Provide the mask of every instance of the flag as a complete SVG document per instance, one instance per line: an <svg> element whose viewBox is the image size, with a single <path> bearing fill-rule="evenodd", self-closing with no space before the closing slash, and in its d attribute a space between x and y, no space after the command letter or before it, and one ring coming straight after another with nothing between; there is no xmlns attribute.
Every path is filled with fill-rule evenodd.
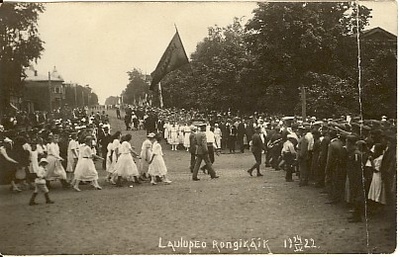
<svg viewBox="0 0 400 257"><path fill-rule="evenodd" d="M156 86L162 79L165 75L174 70L184 65L189 63L188 59L183 46L177 30L174 36L168 46L161 58L155 70L151 73L152 81L150 86L150 90L155 90Z"/></svg>

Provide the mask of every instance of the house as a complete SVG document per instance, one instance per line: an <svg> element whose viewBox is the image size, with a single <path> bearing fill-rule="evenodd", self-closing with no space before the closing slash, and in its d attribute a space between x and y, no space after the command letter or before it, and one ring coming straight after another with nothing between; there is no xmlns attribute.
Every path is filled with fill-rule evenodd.
<svg viewBox="0 0 400 257"><path fill-rule="evenodd" d="M64 105L65 99L65 93L64 80L57 70L55 66L52 72L50 72L46 75L40 74L31 66L25 72L26 76L24 80L24 97L23 106L28 112L39 111L49 111L60 108Z"/></svg>
<svg viewBox="0 0 400 257"><path fill-rule="evenodd" d="M379 27L374 28L362 31L360 35L360 41L363 43L372 44L370 43L377 44L383 46L396 47L397 43L397 36Z"/></svg>

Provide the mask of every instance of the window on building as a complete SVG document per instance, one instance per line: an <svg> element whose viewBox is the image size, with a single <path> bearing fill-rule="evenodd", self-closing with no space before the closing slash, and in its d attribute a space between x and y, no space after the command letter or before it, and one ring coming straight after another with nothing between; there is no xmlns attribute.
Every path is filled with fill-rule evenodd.
<svg viewBox="0 0 400 257"><path fill-rule="evenodd" d="M60 93L60 88L58 87L56 87L56 92L57 94Z"/></svg>

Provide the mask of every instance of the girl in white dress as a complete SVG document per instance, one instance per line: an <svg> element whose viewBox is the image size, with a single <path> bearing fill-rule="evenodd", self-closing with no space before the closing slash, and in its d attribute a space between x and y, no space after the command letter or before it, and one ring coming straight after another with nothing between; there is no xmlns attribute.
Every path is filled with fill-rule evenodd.
<svg viewBox="0 0 400 257"><path fill-rule="evenodd" d="M169 184L173 181L171 181L166 177L167 173L167 168L164 161L162 148L160 144L161 137L160 135L156 135L156 140L153 144L152 151L152 156L149 162L149 168L148 172L151 177L151 183L152 185L156 185L156 177L159 176L165 183Z"/></svg>
<svg viewBox="0 0 400 257"><path fill-rule="evenodd" d="M117 131L112 137L112 141L111 145L108 146L107 160L109 160L110 161L107 170L108 173L106 181L111 182L109 183L115 184L115 175L114 177L118 157L119 155L119 150L121 137L122 135L120 131Z"/></svg>
<svg viewBox="0 0 400 257"><path fill-rule="evenodd" d="M66 169L67 175L67 182L72 183L73 179L73 175L75 168L77 164L78 156L79 144L76 140L77 137L76 134L72 134L71 137L71 139L68 144L67 157L67 165Z"/></svg>
<svg viewBox="0 0 400 257"><path fill-rule="evenodd" d="M171 127L170 133L171 143L171 150L176 152L179 142L178 136L179 128L175 121L174 123Z"/></svg>
<svg viewBox="0 0 400 257"><path fill-rule="evenodd" d="M68 183L66 181L67 176L63 166L62 167L61 161L64 159L60 157L60 151L58 143L59 138L57 134L53 135L49 135L49 141L50 141L47 145L47 154L48 152L47 158L48 164L47 168L47 173L45 178L47 183L47 186L50 187L49 185L50 181L56 180L59 179L62 184L63 187L68 187Z"/></svg>
<svg viewBox="0 0 400 257"><path fill-rule="evenodd" d="M222 132L220 128L219 127L218 123L215 124L214 132L217 148L217 149L221 149L221 148Z"/></svg>
<svg viewBox="0 0 400 257"><path fill-rule="evenodd" d="M164 133L166 133L166 139L168 144L172 144L172 139L171 134L172 124L168 121L166 125L166 127Z"/></svg>
<svg viewBox="0 0 400 257"><path fill-rule="evenodd" d="M124 179L128 181L135 181L136 183L140 183L138 179L139 173L138 169L133 159L132 154L139 156L132 148L131 144L129 143L132 137L129 133L121 139L122 142L119 151L120 155L117 162L115 172L115 176L117 176L117 186L122 188L122 180Z"/></svg>
<svg viewBox="0 0 400 257"><path fill-rule="evenodd" d="M74 174L74 183L73 187L76 191L80 192L81 191L78 186L81 181L88 181L92 182L92 184L96 189L101 190L101 188L98 183L98 173L95 167L93 160L95 158L101 158L93 153L92 146L92 136L87 136L85 140L85 145L81 148L80 157L77 163Z"/></svg>
<svg viewBox="0 0 400 257"><path fill-rule="evenodd" d="M189 152L190 142L190 136L191 130L190 125L189 127L187 123L185 123L185 125L183 129L184 133L184 146L187 152L188 150Z"/></svg>
<svg viewBox="0 0 400 257"><path fill-rule="evenodd" d="M386 197L385 190L381 175L380 169L383 156L383 154L384 148L382 144L375 144L374 146L374 150L373 157L368 160L366 164L367 168L368 166L372 167L374 173L373 174L371 183L370 188L368 194L368 199L381 204L386 204Z"/></svg>
<svg viewBox="0 0 400 257"><path fill-rule="evenodd" d="M178 144L180 145L184 145L184 125L180 124L178 126Z"/></svg>
<svg viewBox="0 0 400 257"><path fill-rule="evenodd" d="M149 133L146 139L142 144L140 155L141 160L140 163L140 171L142 180L145 180L147 177L149 165L149 163L151 156L151 152L154 139L155 135L154 133Z"/></svg>

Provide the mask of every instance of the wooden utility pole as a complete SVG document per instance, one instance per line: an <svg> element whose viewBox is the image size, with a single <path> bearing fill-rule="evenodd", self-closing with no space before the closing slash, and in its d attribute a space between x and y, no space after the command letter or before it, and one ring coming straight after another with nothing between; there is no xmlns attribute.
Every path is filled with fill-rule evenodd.
<svg viewBox="0 0 400 257"><path fill-rule="evenodd" d="M52 101L51 97L52 93L51 76L51 74L49 71L48 74L48 80L49 96L49 111L52 112Z"/></svg>
<svg viewBox="0 0 400 257"><path fill-rule="evenodd" d="M302 109L302 119L304 123L306 120L306 94L304 85L302 85L301 88L301 93Z"/></svg>

